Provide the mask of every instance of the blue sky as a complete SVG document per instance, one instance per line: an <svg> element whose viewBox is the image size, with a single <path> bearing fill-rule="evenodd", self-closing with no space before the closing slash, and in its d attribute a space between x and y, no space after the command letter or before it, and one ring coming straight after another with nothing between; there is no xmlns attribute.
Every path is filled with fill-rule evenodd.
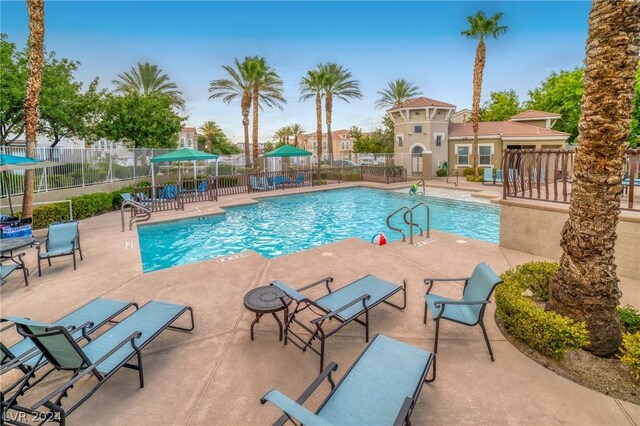
<svg viewBox="0 0 640 426"><path fill-rule="evenodd" d="M138 62L148 61L159 65L183 91L187 102L188 124L196 126L209 119L215 119L230 137L240 140L242 133L239 105L207 100L209 81L225 76L220 66L248 55L262 55L283 78L287 104L283 110L265 110L261 116L261 141L271 137L278 127L299 122L309 131L315 128L314 104L298 102L298 82L304 73L321 62L333 61L346 66L361 83L364 99L347 103L338 101L334 105L333 129L357 125L369 131L380 122L383 112L374 108L377 94L390 80L404 78L417 83L425 96L455 104L460 109L471 106L472 70L476 43L459 35L467 26L466 17L482 9L487 15L502 11L509 30L501 39L488 41L483 94L485 100L491 90L515 89L521 100L551 72L580 66L584 58L589 2L484 1L461 2L211 2L47 1L45 5L46 49L55 51L57 55L82 62L77 77L85 83L98 76L104 88L111 88L111 79ZM24 45L29 34L25 1L4 1L0 2L0 27L18 47Z"/></svg>

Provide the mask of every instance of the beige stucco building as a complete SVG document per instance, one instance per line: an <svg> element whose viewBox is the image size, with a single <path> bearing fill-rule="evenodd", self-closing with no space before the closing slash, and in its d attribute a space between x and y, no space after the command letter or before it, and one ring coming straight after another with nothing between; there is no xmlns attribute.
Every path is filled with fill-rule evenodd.
<svg viewBox="0 0 640 426"><path fill-rule="evenodd" d="M334 159L352 159L353 145L354 140L350 135L350 131L345 129L332 131L332 140ZM316 132L299 135L299 147L309 151L316 155L317 155L317 143ZM322 134L322 144L323 160L328 160L329 158L327 134L326 132Z"/></svg>
<svg viewBox="0 0 640 426"><path fill-rule="evenodd" d="M430 163L426 169L427 173L434 177L437 169L445 166L450 174L455 170L470 167L472 163L472 145L474 137L469 110L457 111L454 105L421 96L387 110L394 123L395 140L394 145L394 163L406 167L409 176L423 176L424 158L429 159ZM509 121L491 122L480 122L478 134L478 166L499 168L502 160L502 150L506 148L519 149L548 148L560 148L564 146L569 134L551 129L561 115L540 111L529 110L511 117Z"/></svg>

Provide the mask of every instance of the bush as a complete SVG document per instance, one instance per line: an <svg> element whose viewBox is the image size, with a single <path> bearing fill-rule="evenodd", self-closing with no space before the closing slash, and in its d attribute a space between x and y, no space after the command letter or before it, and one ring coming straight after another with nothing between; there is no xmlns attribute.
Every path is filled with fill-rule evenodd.
<svg viewBox="0 0 640 426"><path fill-rule="evenodd" d="M623 307L617 307L617 311L622 325L627 332L631 333L635 333L640 332L640 312L630 305L627 305Z"/></svg>
<svg viewBox="0 0 640 426"><path fill-rule="evenodd" d="M623 340L619 357L622 362L631 368L631 373L635 378L640 380L640 333L624 333Z"/></svg>
<svg viewBox="0 0 640 426"><path fill-rule="evenodd" d="M436 172L437 176L442 177L443 177L447 175L447 173L446 169L442 168L438 168Z"/></svg>
<svg viewBox="0 0 640 426"><path fill-rule="evenodd" d="M525 343L531 347L550 357L559 358L570 350L576 350L588 344L588 333L585 322L576 322L552 311L546 311L541 307L537 306L533 299L525 296L524 293L529 290L540 299L548 296L548 284L558 267L558 263L546 262L530 262L510 270L501 275L503 282L496 289L496 298L497 314L503 322L509 334Z"/></svg>
<svg viewBox="0 0 640 426"><path fill-rule="evenodd" d="M469 167L463 170L463 176L472 176L473 174L473 168Z"/></svg>
<svg viewBox="0 0 640 426"><path fill-rule="evenodd" d="M483 175L478 175L477 177L472 175L467 175L466 178L467 181L472 182L478 182L482 183L483 181Z"/></svg>

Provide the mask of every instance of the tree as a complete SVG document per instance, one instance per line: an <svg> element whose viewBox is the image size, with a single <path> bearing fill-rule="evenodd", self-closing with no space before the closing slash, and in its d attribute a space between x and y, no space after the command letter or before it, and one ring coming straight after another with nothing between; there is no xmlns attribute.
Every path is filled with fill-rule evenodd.
<svg viewBox="0 0 640 426"><path fill-rule="evenodd" d="M291 128L291 126L285 126L276 130L274 137L281 143L284 144L288 144L289 142L290 137L293 136L293 132Z"/></svg>
<svg viewBox="0 0 640 426"><path fill-rule="evenodd" d="M481 121L485 122L490 121L506 121L511 117L523 111L515 90L511 89L512 90L494 91L490 93L490 100L486 102L481 109L480 114Z"/></svg>
<svg viewBox="0 0 640 426"><path fill-rule="evenodd" d="M26 56L17 51L14 43L9 42L6 34L0 34L0 145L7 145L15 141L24 132L24 109L25 91L28 73ZM10 139L9 135L14 135Z"/></svg>
<svg viewBox="0 0 640 426"><path fill-rule="evenodd" d="M244 74L244 69L242 64L238 59L234 59L234 66L222 66L230 78L215 80L211 80L209 88L210 100L221 98L223 102L228 103L240 99L242 119L242 123L244 131L244 143L245 167L251 167L251 163L249 133L249 116L251 105L252 86Z"/></svg>
<svg viewBox="0 0 640 426"><path fill-rule="evenodd" d="M37 140L38 108L42 78L42 70L44 58L44 0L27 0L27 9L29 20L28 75L24 105L24 112L26 139L26 157L35 158L35 151ZM26 170L24 178L24 190L22 204L22 218L32 218L34 185L34 170Z"/></svg>
<svg viewBox="0 0 640 426"><path fill-rule="evenodd" d="M290 126L290 127L292 134L294 138L294 146L298 148L298 142L299 136L303 134L306 131L303 126L297 123L294 124Z"/></svg>
<svg viewBox="0 0 640 426"><path fill-rule="evenodd" d="M333 97L349 102L352 98L361 99L362 95L359 88L359 82L352 78L352 74L345 68L335 63L326 63L319 66L319 71L322 75L323 87L325 98L325 116L327 127L327 133L328 151L331 164L333 161L333 149L331 127L332 121Z"/></svg>
<svg viewBox="0 0 640 426"><path fill-rule="evenodd" d="M322 100L324 83L323 80L323 75L317 70L309 70L306 75L302 77L300 84L300 91L301 95L300 100L306 100L311 98L315 98L316 119L316 140L317 146L318 168L319 170L321 168L322 156Z"/></svg>
<svg viewBox="0 0 640 426"><path fill-rule="evenodd" d="M401 104L421 94L419 87L413 83L403 79L399 79L394 81L389 81L386 88L377 92L381 96L376 103L376 108L386 108Z"/></svg>
<svg viewBox="0 0 640 426"><path fill-rule="evenodd" d="M94 121L99 112L101 100L105 93L98 90L98 82L97 78L90 83L86 92L82 92L82 83L75 80L73 74L78 68L79 63L63 59L57 60L52 52L43 65L43 75L40 108L40 123L39 130L51 140L51 147L55 147L63 138L80 137L91 140L94 135Z"/></svg>
<svg viewBox="0 0 640 426"><path fill-rule="evenodd" d="M226 137L223 131L215 121L211 120L202 124L199 128L199 130L204 137L206 141L204 151L211 152L211 148L214 140L226 140Z"/></svg>
<svg viewBox="0 0 640 426"><path fill-rule="evenodd" d="M553 73L543 81L539 87L529 91L530 100L525 103L527 109L532 109L560 114L563 117L555 124L554 129L570 133L569 143L575 142L578 134L578 124L581 112L580 110L584 91L584 68L577 68L571 71L561 71L558 73Z"/></svg>
<svg viewBox="0 0 640 426"><path fill-rule="evenodd" d="M259 115L258 111L264 105L271 107L277 107L282 109L282 104L286 103L282 90L283 82L274 70L270 68L263 57L254 56L245 58L242 65L245 77L251 84L253 120L252 125L252 148L253 166L256 170L258 166L258 148Z"/></svg>
<svg viewBox="0 0 640 426"><path fill-rule="evenodd" d="M389 116L385 115L380 126L374 131L370 133L364 134L360 128L354 126L350 129L349 136L354 139L353 148L353 152L358 153L372 153L376 154L381 153L393 153L394 149L394 136L393 123Z"/></svg>
<svg viewBox="0 0 640 426"><path fill-rule="evenodd" d="M173 109L174 101L170 96L155 93L144 95L134 92L122 96L108 95L105 102L104 115L100 125L100 135L110 140L121 140L127 142L132 148L177 148L178 135L182 127L183 118L177 115Z"/></svg>
<svg viewBox="0 0 640 426"><path fill-rule="evenodd" d="M138 63L136 67L132 67L130 70L118 75L117 79L111 81L115 86L114 92L122 94L136 93L144 95L149 94L163 94L168 96L172 101L172 105L182 110L185 108L185 102L182 96L182 92L177 89L177 85L171 81L168 75L163 72L157 65L146 62L145 64Z"/></svg>
<svg viewBox="0 0 640 426"><path fill-rule="evenodd" d="M634 78L637 71L640 42L640 1L606 1L593 1L589 19L589 28L586 47L584 94L579 125L579 144L574 169L574 181L568 219L562 231L560 268L550 284L550 297L547 307L573 319L586 322L590 337L588 350L599 356L610 356L616 352L621 342L621 327L616 311L620 295L614 255L614 249L622 189L624 154L628 142L633 108Z"/></svg>
<svg viewBox="0 0 640 426"><path fill-rule="evenodd" d="M470 39L478 40L474 64L473 81L473 88L472 111L471 117L474 136L472 147L472 160L474 172L474 176L478 177L478 133L480 118L480 102L484 68L486 60L486 50L485 39L489 37L496 38L506 33L509 27L500 25L503 14L498 13L488 19L484 13L480 11L475 15L467 18L470 25L469 29L462 32L462 35Z"/></svg>

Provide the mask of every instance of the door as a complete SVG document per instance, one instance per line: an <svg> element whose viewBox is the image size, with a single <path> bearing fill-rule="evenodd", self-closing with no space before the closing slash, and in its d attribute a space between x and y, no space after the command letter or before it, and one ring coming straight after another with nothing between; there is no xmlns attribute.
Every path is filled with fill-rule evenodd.
<svg viewBox="0 0 640 426"><path fill-rule="evenodd" d="M412 176L422 176L423 168L423 148L420 146L416 146L411 149L412 161Z"/></svg>

